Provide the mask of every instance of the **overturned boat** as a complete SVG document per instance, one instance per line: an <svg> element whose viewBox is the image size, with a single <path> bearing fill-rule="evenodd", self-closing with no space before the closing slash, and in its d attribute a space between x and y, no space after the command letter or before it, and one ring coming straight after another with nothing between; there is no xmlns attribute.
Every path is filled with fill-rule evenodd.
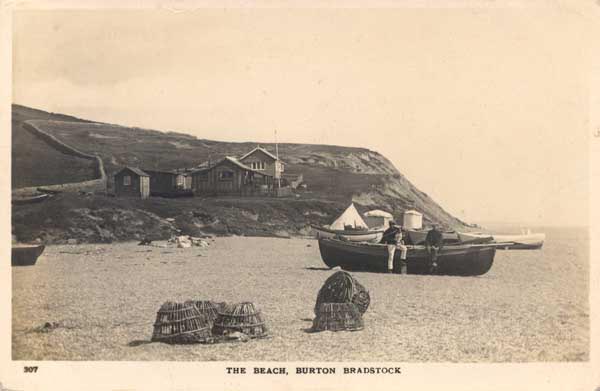
<svg viewBox="0 0 600 391"><path fill-rule="evenodd" d="M408 246L407 263L407 273L412 274L431 274L442 275L475 276L482 275L488 272L491 268L497 247L502 244L489 243L491 244L467 244L445 245L440 251L437 258L437 267L432 271L430 257L425 246ZM370 243L357 243L340 240L321 238L318 243L322 259L327 266L332 268L338 266L346 270L363 270L379 272L387 272L388 251L386 245ZM396 251L394 258L393 273L399 273L401 269L400 251Z"/></svg>
<svg viewBox="0 0 600 391"><path fill-rule="evenodd" d="M12 244L11 266L28 266L35 265L38 258L42 253L46 247L43 245Z"/></svg>
<svg viewBox="0 0 600 391"><path fill-rule="evenodd" d="M353 242L379 242L383 235L384 229L370 229L358 212L353 203L329 226L321 226L311 225L311 228L315 231L317 239L340 239Z"/></svg>

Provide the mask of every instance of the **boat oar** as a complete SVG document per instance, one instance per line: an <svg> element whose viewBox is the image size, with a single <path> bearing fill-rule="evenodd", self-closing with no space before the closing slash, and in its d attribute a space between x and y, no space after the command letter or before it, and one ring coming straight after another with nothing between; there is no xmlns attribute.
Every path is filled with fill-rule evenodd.
<svg viewBox="0 0 600 391"><path fill-rule="evenodd" d="M514 245L516 243L510 242L504 242L500 243L496 243L476 244L457 244L453 245L447 244L442 247L443 248L449 248L468 247L472 248L473 247L506 247ZM422 249L426 248L426 246L420 245L408 245L407 248L410 249Z"/></svg>
<svg viewBox="0 0 600 391"><path fill-rule="evenodd" d="M504 247L513 245L516 243L510 242L502 242L498 243L476 244L471 245L467 244L465 245L472 247Z"/></svg>

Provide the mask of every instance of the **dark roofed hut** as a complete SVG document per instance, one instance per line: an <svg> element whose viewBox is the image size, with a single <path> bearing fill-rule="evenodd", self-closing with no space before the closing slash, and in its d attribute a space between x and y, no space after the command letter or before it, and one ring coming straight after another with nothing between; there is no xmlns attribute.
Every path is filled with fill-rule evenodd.
<svg viewBox="0 0 600 391"><path fill-rule="evenodd" d="M191 183L187 182L188 172L181 170L173 170L169 171L159 170L152 170L144 169L145 172L150 175L150 195L153 196L174 197L181 196L191 196Z"/></svg>
<svg viewBox="0 0 600 391"><path fill-rule="evenodd" d="M196 195L238 195L247 196L265 194L273 191L273 176L258 171L251 168L232 157L226 157L215 164L209 167L197 170L192 173L192 187Z"/></svg>
<svg viewBox="0 0 600 391"><path fill-rule="evenodd" d="M114 176L114 183L115 195L119 197L131 197L148 198L150 194L150 176L141 169L133 167L126 167L118 171Z"/></svg>

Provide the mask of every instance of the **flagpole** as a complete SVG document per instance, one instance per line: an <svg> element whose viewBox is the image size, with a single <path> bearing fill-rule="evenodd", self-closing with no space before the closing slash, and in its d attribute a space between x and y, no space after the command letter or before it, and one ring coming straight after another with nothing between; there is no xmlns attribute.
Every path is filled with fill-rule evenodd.
<svg viewBox="0 0 600 391"><path fill-rule="evenodd" d="M274 130L275 136L276 156L276 171L279 171L278 178L278 188L282 187L281 186L281 178L280 165L278 151L277 131L276 129Z"/></svg>

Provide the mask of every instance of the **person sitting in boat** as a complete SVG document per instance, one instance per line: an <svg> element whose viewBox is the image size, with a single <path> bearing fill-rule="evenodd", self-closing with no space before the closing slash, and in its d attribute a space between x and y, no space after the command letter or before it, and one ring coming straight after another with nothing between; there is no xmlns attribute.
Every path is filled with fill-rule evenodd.
<svg viewBox="0 0 600 391"><path fill-rule="evenodd" d="M410 236L405 228L401 226L400 228L402 236L402 241L404 245L414 245L414 244L411 239Z"/></svg>
<svg viewBox="0 0 600 391"><path fill-rule="evenodd" d="M430 258L431 268L434 271L437 267L437 260L438 254L440 250L443 246L443 234L437 229L437 225L433 224L431 230L427 234L425 241L425 245Z"/></svg>
<svg viewBox="0 0 600 391"><path fill-rule="evenodd" d="M406 264L407 248L404 244L402 240L402 231L401 227L397 226L394 221L390 221L389 226L383 234L381 241L381 243L387 244L388 254L388 272L391 273L393 272L393 261L396 249L401 249L401 273L406 274Z"/></svg>
<svg viewBox="0 0 600 391"><path fill-rule="evenodd" d="M400 231L397 242L397 248L401 250L401 271L400 269L401 274L407 274L407 253L408 249L407 244L410 244L410 239L407 233L402 226L399 226Z"/></svg>

